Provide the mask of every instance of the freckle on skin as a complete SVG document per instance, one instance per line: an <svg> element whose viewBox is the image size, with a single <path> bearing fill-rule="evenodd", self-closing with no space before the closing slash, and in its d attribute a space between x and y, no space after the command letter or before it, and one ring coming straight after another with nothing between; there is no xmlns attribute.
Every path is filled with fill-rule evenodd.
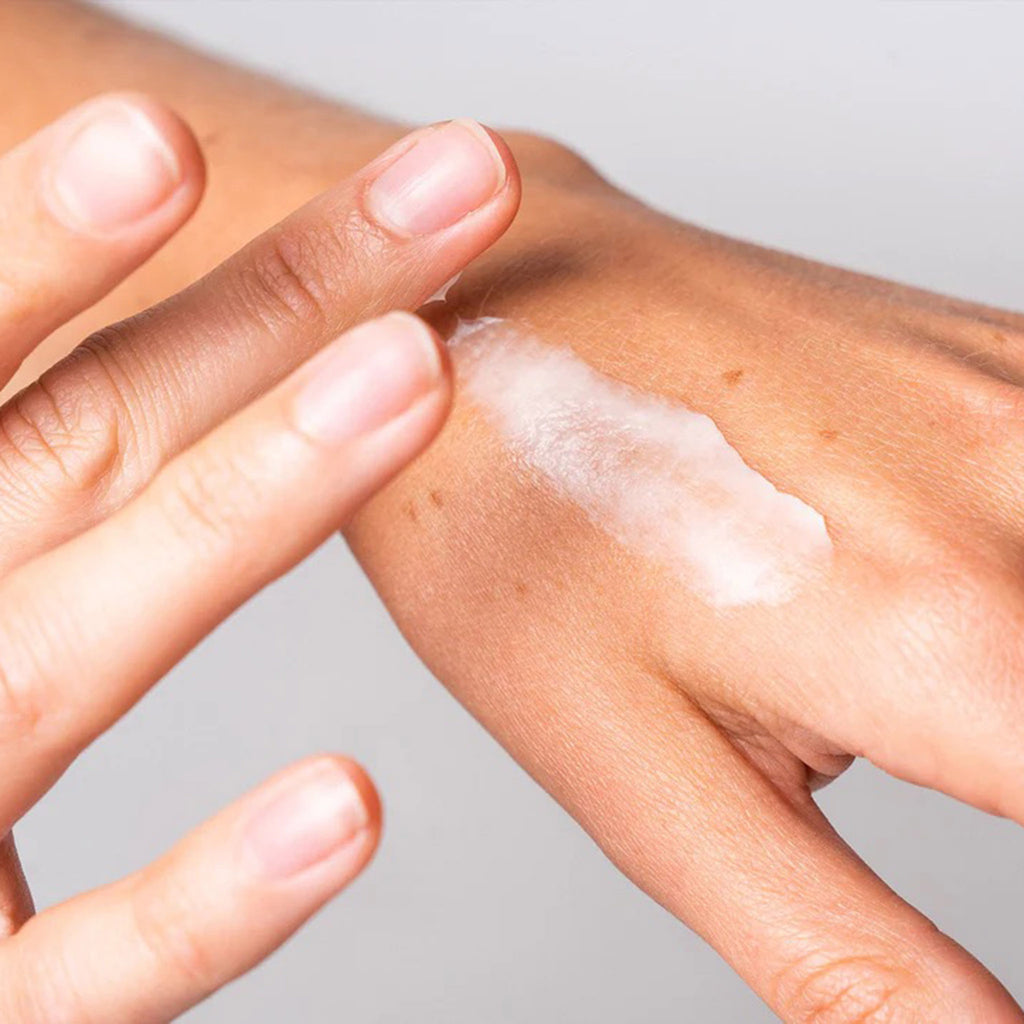
<svg viewBox="0 0 1024 1024"><path fill-rule="evenodd" d="M840 435L838 431L833 429L823 429L819 431L819 435L825 442L832 442L838 439Z"/></svg>
<svg viewBox="0 0 1024 1024"><path fill-rule="evenodd" d="M730 386L735 386L741 381L744 375L744 371L742 368L738 368L727 371L722 374L722 378L725 383Z"/></svg>
<svg viewBox="0 0 1024 1024"><path fill-rule="evenodd" d="M521 597L525 596L528 592L528 588L524 582L519 580L514 583L514 589L516 594Z"/></svg>
<svg viewBox="0 0 1024 1024"><path fill-rule="evenodd" d="M444 499L442 493L433 489L429 495L430 500L433 506L437 508L442 508L444 505Z"/></svg>

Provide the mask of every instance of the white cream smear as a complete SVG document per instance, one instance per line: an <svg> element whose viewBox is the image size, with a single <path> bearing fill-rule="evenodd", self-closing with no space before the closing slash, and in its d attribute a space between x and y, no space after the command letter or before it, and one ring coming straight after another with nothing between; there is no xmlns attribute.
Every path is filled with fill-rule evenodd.
<svg viewBox="0 0 1024 1024"><path fill-rule="evenodd" d="M569 349L549 345L505 320L488 317L460 322L450 342L459 382L492 423L517 459L541 476L558 495L575 503L593 523L624 546L675 571L705 602L718 607L782 603L794 597L802 584L819 575L832 561L832 545L823 516L793 495L782 492L744 461L708 416L598 373Z"/></svg>
<svg viewBox="0 0 1024 1024"><path fill-rule="evenodd" d="M441 302L445 301L449 292L459 280L461 277L461 270L439 287L439 289L425 301L424 305L433 302Z"/></svg>

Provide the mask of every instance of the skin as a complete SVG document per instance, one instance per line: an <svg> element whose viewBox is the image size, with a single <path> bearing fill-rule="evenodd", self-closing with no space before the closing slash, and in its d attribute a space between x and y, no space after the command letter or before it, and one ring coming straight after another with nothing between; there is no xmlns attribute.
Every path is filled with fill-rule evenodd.
<svg viewBox="0 0 1024 1024"><path fill-rule="evenodd" d="M503 231L518 205L518 176L506 148L477 125L460 123L417 132L262 236L189 290L136 318L95 334L39 380L0 406L0 901L0 1019L8 1023L168 1021L264 958L366 866L380 837L380 804L363 769L338 755L320 755L288 768L193 832L161 859L126 878L36 915L10 831L78 755L223 618L335 532L437 433L451 404L450 372L439 338L421 319L389 308L418 304ZM118 92L89 101L0 157L0 229L9 246L0 260L0 382L48 333L91 304L156 249L193 211L203 190L203 164L193 135L165 106L136 94ZM300 367L288 375L251 376L219 406L189 378L188 344L198 349L288 348ZM87 131L99 123L144 124L168 161L136 159L141 179L117 180L123 168L76 164L77 193L67 188L69 160ZM467 150L475 156L458 177L404 209L396 201L395 178L410 156L432 168ZM289 255L313 246L334 284L330 319L314 316L312 295L290 271ZM139 180L151 202L125 204ZM158 408L150 437L140 425Z"/></svg>
<svg viewBox="0 0 1024 1024"><path fill-rule="evenodd" d="M427 311L443 333L455 313L496 315L526 324L548 343L567 345L603 373L709 414L752 467L824 514L836 551L830 575L779 608L710 609L663 569L619 547L514 463L479 411L460 398L437 444L351 520L346 535L401 628L432 670L643 889L710 941L782 1019L795 1022L1021 1021L1021 1011L985 969L882 883L834 833L811 794L860 755L901 777L1023 822L1021 719L1020 477L1024 318L833 269L721 238L661 216L615 190L569 150L536 137L508 137L524 174L524 206L512 230L462 277L445 308ZM69 69L60 96L140 82L179 104L210 138L211 168L221 181L246 181L244 209L224 189L197 220L193 234L111 299L104 311L124 311L203 269L211 246L235 244L296 191L314 190L395 129L204 60L82 11L56 24L53 7L29 12L14 6L0 32L30 50L41 29ZM171 349L133 348L124 373L168 384L167 364L182 360L204 390L202 407L225 413L290 365L292 350L268 343L254 366L250 348L228 342L213 352L173 336ZM146 426L145 459L121 458L117 487L128 493L205 421L172 389L188 425L161 411ZM311 244L291 266L319 324L337 320L336 253ZM283 127L316 137L266 153L266 138L285 137ZM81 490L54 488L49 507L80 508ZM128 430L141 421L125 413L124 390L108 398ZM86 63L82 39L110 59ZM69 343L58 334L40 360ZM59 453L68 440L43 434Z"/></svg>

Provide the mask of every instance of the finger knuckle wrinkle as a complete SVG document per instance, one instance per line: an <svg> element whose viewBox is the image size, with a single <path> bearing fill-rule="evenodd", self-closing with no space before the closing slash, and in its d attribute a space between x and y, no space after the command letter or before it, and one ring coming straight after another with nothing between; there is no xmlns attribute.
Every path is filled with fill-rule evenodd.
<svg viewBox="0 0 1024 1024"><path fill-rule="evenodd" d="M44 956L21 955L16 969L17 987L7 993L0 1010L0 1020L23 1021L35 1024L65 1024L72 1021L76 1024L94 1024L95 1017L85 1004L75 983L65 950L58 944L51 944Z"/></svg>
<svg viewBox="0 0 1024 1024"><path fill-rule="evenodd" d="M878 957L866 956L852 956L844 958L826 960L817 958L802 962L792 967L776 982L775 989L777 1003L785 1008L784 1019L796 1024L908 1024L913 1018L908 1013L905 997L908 981L900 969Z"/></svg>
<svg viewBox="0 0 1024 1024"><path fill-rule="evenodd" d="M67 373L67 367L57 367L55 373L47 374L8 403L0 414L0 444L14 484L51 495L68 489L78 498L101 495L109 486L124 458L127 439L131 432L126 428L125 404L100 363L100 356L84 348L74 355L74 373Z"/></svg>
<svg viewBox="0 0 1024 1024"><path fill-rule="evenodd" d="M26 325L39 317L40 310L52 305L52 297L45 281L39 279L40 275L32 273L26 275L11 275L0 269L0 307L3 311L4 321L16 328Z"/></svg>
<svg viewBox="0 0 1024 1024"><path fill-rule="evenodd" d="M245 465L242 459L225 455L203 458L194 453L189 460L175 467L164 482L163 508L172 529L192 549L213 558L230 554L234 563L238 563L247 548L244 540L249 534L266 498L263 488L252 468Z"/></svg>
<svg viewBox="0 0 1024 1024"><path fill-rule="evenodd" d="M281 320L303 324L321 322L328 318L333 288L331 281L332 270L338 261L331 254L321 230L311 229L299 232L283 232L269 236L254 256L242 276L245 300L256 300L245 303L273 324Z"/></svg>
<svg viewBox="0 0 1024 1024"><path fill-rule="evenodd" d="M6 634L0 634L0 742L12 742L36 736L50 719L48 695L49 690L44 681L45 677L42 671L29 669L20 664L20 658L14 653L16 649L25 645L16 643Z"/></svg>
<svg viewBox="0 0 1024 1024"><path fill-rule="evenodd" d="M218 485L219 476L213 468L207 473L197 467L177 472L170 486L164 489L164 511L172 529L191 547L212 555L231 547L238 530L235 524L235 516L226 507Z"/></svg>
<svg viewBox="0 0 1024 1024"><path fill-rule="evenodd" d="M922 680L940 680L947 697L952 680L969 680L976 702L984 695L987 706L998 708L1001 715L1021 715L1021 695L1018 683L1024 664L1024 643L1020 637L1021 603L1013 588L983 564L971 565L965 556L954 553L936 558L926 577L906 583L890 605L896 610L886 624L886 636L894 639L899 657L907 670Z"/></svg>
<svg viewBox="0 0 1024 1024"><path fill-rule="evenodd" d="M508 133L507 138L521 164L553 180L572 182L590 179L599 181L600 177L590 162L569 145L553 137L534 132Z"/></svg>
<svg viewBox="0 0 1024 1024"><path fill-rule="evenodd" d="M157 881L150 879L142 882L134 888L130 897L130 909L134 931L142 948L156 963L161 974L171 971L191 989L206 993L216 987L218 976L215 958L197 923L198 911L181 887L164 880Z"/></svg>

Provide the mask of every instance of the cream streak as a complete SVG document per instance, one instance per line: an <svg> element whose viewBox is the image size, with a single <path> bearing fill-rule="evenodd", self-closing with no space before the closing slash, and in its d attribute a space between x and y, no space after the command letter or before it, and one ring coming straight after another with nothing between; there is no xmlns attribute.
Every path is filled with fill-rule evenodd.
<svg viewBox="0 0 1024 1024"><path fill-rule="evenodd" d="M460 323L450 343L459 381L491 421L515 456L547 481L556 493L579 506L593 523L622 544L676 572L703 599L716 607L781 603L793 598L801 585L828 568L833 548L822 515L794 496L783 492L745 463L708 416L600 374L568 349L549 345L505 320L483 318Z"/></svg>

